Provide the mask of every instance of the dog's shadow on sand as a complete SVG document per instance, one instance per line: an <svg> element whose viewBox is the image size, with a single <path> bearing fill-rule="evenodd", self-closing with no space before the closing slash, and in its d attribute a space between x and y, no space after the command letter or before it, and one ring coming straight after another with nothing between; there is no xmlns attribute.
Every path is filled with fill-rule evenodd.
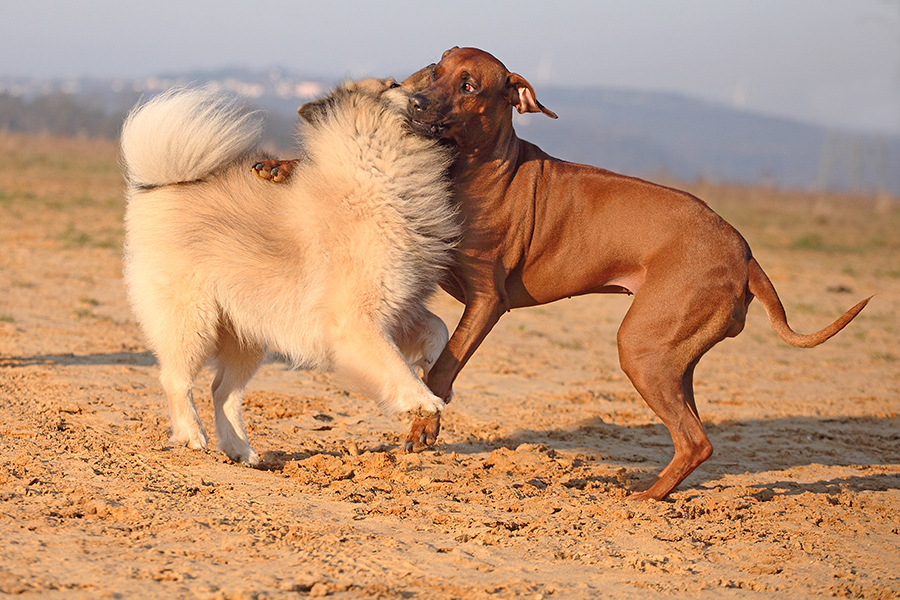
<svg viewBox="0 0 900 600"><path fill-rule="evenodd" d="M95 354L78 355L71 353L39 355L26 357L6 356L0 356L0 367L17 368L21 367L47 365L72 366L127 365L146 367L156 365L156 359L150 351L143 352L122 352Z"/></svg>
<svg viewBox="0 0 900 600"><path fill-rule="evenodd" d="M772 472L799 467L853 467L864 471L870 465L876 467L871 475L855 475L806 483L789 480L794 476L778 475L779 481L748 487L773 490L780 494L798 494L806 492L837 494L844 486L854 490L881 491L900 488L900 473L885 473L879 465L896 465L900 460L900 417L841 417L835 418L796 416L781 418L726 421L705 425L714 449L714 455L699 467L679 489L714 486L724 476ZM568 429L523 429L504 437L465 443L448 443L441 446L442 451L464 454L504 447L514 449L523 444L539 444L551 450L578 450L589 454L592 461L619 465L651 475L658 473L670 460L674 452L669 434L662 424L626 426L607 423L597 416Z"/></svg>
<svg viewBox="0 0 900 600"><path fill-rule="evenodd" d="M0 368L5 367L11 368L44 365L77 366L128 365L144 367L158 366L157 360L150 350L138 352L119 352L78 355L73 353L67 353L26 356L0 356ZM265 358L264 363L280 363L288 366L292 363L287 357L275 352L270 352Z"/></svg>
<svg viewBox="0 0 900 600"><path fill-rule="evenodd" d="M734 420L705 425L715 450L713 457L699 467L680 488L715 486L723 476L770 472L805 466L854 467L900 464L900 417L826 417L794 416L771 419ZM594 461L623 466L652 476L668 463L673 453L671 438L663 424L627 426L604 422L601 417L593 417L569 428L522 429L507 436L452 443L442 442L438 446L441 451L471 454L499 448L515 449L523 444L540 444L552 450L564 451L578 449L591 455ZM157 364L152 352L118 352L80 355L68 353L27 356L0 356L0 369L47 365L72 366L125 365L148 368ZM888 489L900 489L900 473L884 473L884 469L876 469L872 475L856 475L808 483L786 480L750 486L783 494L797 494L808 492L835 494L845 487L855 490L882 491ZM274 451L264 459L263 468L276 468L288 460L300 460L322 452L304 452L292 455ZM364 451L390 451L391 447L380 445ZM278 357L274 355L267 359L277 361Z"/></svg>

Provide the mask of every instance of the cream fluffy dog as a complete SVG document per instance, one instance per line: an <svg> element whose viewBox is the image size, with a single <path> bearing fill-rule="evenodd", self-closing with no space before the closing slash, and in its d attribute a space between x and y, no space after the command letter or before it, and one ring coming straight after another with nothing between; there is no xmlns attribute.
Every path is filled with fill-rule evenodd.
<svg viewBox="0 0 900 600"><path fill-rule="evenodd" d="M203 449L209 442L193 401L191 387L202 365L213 358L217 369L212 388L219 448L235 461L255 465L260 460L248 441L241 410L244 389L270 347L289 357L295 364L333 370L348 387L373 397L386 412L436 412L445 403L431 393L414 371L417 366L425 376L448 340L446 325L424 305L446 267L459 227L450 201L445 173L450 156L434 142L410 133L405 116L409 92L391 79L344 83L325 98L301 107L303 156L286 186L271 186L252 175L246 166L263 155L257 149L262 120L209 90L185 89L168 92L133 110L124 124L121 143L127 188L125 278L132 307L160 366L160 380L169 400L173 442Z"/></svg>

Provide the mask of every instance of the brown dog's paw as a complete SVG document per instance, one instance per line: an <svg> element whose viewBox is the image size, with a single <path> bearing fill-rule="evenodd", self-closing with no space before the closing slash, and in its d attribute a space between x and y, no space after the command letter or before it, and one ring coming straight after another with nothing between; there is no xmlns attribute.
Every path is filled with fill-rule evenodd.
<svg viewBox="0 0 900 600"><path fill-rule="evenodd" d="M662 500L674 489L675 485L671 483L668 483L659 477L655 477L638 482L628 488L629 493L625 500L632 501Z"/></svg>
<svg viewBox="0 0 900 600"><path fill-rule="evenodd" d="M297 160L264 160L254 163L251 167L251 171L258 177L265 180L277 183L281 183L287 180Z"/></svg>
<svg viewBox="0 0 900 600"><path fill-rule="evenodd" d="M421 414L415 416L411 425L409 434L404 445L405 452L420 452L435 444L440 431L440 413L433 413L431 414Z"/></svg>
<svg viewBox="0 0 900 600"><path fill-rule="evenodd" d="M633 487L628 490L629 492L625 499L629 501L633 501L638 502L648 500L653 500L657 499L646 490L638 490Z"/></svg>

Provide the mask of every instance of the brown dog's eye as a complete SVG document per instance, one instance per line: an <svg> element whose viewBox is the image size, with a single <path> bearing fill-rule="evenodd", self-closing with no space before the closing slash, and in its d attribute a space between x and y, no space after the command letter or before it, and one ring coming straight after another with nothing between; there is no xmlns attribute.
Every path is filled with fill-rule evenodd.
<svg viewBox="0 0 900 600"><path fill-rule="evenodd" d="M476 93L477 89L473 84L467 81L463 83L462 87L462 91L469 94Z"/></svg>
<svg viewBox="0 0 900 600"><path fill-rule="evenodd" d="M401 87L401 84L396 82L392 82L389 87L392 89L396 88Z"/></svg>

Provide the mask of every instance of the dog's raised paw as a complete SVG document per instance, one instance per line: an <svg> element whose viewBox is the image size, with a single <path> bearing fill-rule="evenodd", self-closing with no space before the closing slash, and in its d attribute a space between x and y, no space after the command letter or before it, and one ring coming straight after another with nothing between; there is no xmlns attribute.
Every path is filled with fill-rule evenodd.
<svg viewBox="0 0 900 600"><path fill-rule="evenodd" d="M410 431L404 444L404 451L408 453L417 453L422 451L435 444L440 432L440 412L432 413L423 413L421 412L416 414L410 427Z"/></svg>
<svg viewBox="0 0 900 600"><path fill-rule="evenodd" d="M284 161L268 159L256 162L251 167L252 173L261 179L276 183L281 183L287 180L291 172L294 165L295 160L290 160Z"/></svg>
<svg viewBox="0 0 900 600"><path fill-rule="evenodd" d="M258 177L265 180L270 180L272 177L271 169L266 169L264 164L260 162L256 162L251 167L251 171Z"/></svg>

